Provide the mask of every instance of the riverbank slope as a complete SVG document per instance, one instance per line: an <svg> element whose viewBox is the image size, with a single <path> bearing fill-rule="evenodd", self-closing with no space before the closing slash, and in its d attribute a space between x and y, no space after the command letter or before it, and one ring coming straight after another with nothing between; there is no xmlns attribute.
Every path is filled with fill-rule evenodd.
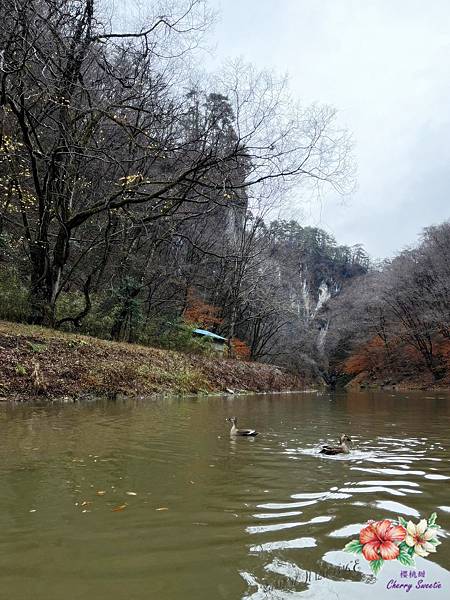
<svg viewBox="0 0 450 600"><path fill-rule="evenodd" d="M348 386L355 389L362 388L394 388L398 390L429 390L450 389L450 343L446 339L436 336L433 340L433 348L435 364L435 377L432 373L417 350L401 341L391 347L388 354L382 340L375 339L365 345L347 359L344 365L344 373L352 378Z"/></svg>
<svg viewBox="0 0 450 600"><path fill-rule="evenodd" d="M228 389L248 391L276 391L300 389L304 386L302 380L271 365L190 354L124 343L113 342L76 334L71 334L35 326L0 321L0 400L79 399L95 396L115 397L121 395L132 397L147 396L159 393L196 393L219 392Z"/></svg>

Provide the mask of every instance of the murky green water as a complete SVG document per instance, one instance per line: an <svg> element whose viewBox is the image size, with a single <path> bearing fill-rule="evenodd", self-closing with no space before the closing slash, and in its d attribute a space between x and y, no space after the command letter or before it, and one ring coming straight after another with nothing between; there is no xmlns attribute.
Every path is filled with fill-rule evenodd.
<svg viewBox="0 0 450 600"><path fill-rule="evenodd" d="M3 406L0 410L1 445L0 450L0 598L7 600L165 600L317 598L357 599L450 597L450 491L450 398L442 394L420 393L355 393L336 396L306 394L150 401L39 408ZM341 551L368 519L427 516L436 510L443 533L438 551L431 559L417 559L416 570L426 571L425 581L442 583L441 590L386 590L390 578L416 585L416 578L402 578L400 562L388 562L376 580L364 560ZM357 440L357 450L348 457L324 457L317 454L318 444L335 438L345 431ZM237 414L241 425L255 427L263 433L255 439L230 440L225 417Z"/></svg>

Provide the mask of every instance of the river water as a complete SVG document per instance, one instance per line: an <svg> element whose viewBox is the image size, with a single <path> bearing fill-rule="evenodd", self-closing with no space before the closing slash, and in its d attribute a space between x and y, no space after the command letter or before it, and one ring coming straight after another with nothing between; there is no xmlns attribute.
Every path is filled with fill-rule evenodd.
<svg viewBox="0 0 450 600"><path fill-rule="evenodd" d="M450 597L450 426L450 397L442 393L408 393L376 392L329 395L313 393L149 400L42 407L8 406L0 407L0 600L177 600L329 598L357 599ZM389 561L375 578L363 558L341 550L368 519L427 517L437 511L441 544L434 555L417 559L415 569L406 569L397 561ZM321 443L332 441L344 431L355 440L355 450L347 457L326 457L317 453ZM230 440L226 416L237 415L240 425L256 427L261 433L257 438ZM420 570L424 581L442 585L432 590L416 589ZM410 591L388 589L391 581L413 585Z"/></svg>

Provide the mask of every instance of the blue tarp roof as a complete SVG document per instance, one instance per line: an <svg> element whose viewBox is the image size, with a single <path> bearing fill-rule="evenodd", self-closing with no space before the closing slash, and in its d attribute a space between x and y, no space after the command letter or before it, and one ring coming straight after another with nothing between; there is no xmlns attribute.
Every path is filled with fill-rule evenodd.
<svg viewBox="0 0 450 600"><path fill-rule="evenodd" d="M194 329L193 333L210 337L217 340L226 341L226 338L223 337L209 331L201 329Z"/></svg>

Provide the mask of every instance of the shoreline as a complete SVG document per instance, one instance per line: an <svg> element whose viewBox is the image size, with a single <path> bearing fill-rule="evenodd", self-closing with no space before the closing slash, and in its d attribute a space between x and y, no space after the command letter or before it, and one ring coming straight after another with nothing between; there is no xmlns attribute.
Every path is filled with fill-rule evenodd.
<svg viewBox="0 0 450 600"><path fill-rule="evenodd" d="M143 396L128 396L119 394L115 397L109 396L92 394L81 397L55 397L49 398L37 396L27 399L7 399L0 397L0 408L3 406L18 406L23 407L32 406L37 408L70 404L87 404L99 402L146 402L166 400L192 400L222 398L226 397L235 396L239 398L253 396L283 396L291 394L308 394L319 393L318 389L309 387L302 389L272 390L261 391L245 390L237 390L233 392L221 391L192 393L184 392L155 392L149 395Z"/></svg>
<svg viewBox="0 0 450 600"><path fill-rule="evenodd" d="M350 391L394 391L398 392L421 391L437 392L442 391L450 391L450 385L447 377L443 380L442 384L434 381L428 376L423 374L420 379L404 377L400 374L396 377L392 377L388 379L375 379L366 373L361 373L354 377L344 388Z"/></svg>
<svg viewBox="0 0 450 600"><path fill-rule="evenodd" d="M271 393L303 390L306 383L298 377L284 372L281 368L268 364L193 354L186 354L176 351L112 341L30 325L0 321L0 402L81 402L96 398L148 398L162 394L178 395L183 394L204 395L230 393Z"/></svg>
<svg viewBox="0 0 450 600"><path fill-rule="evenodd" d="M375 380L366 374L359 374L344 387L333 390L312 383L269 364L194 354L107 340L35 326L4 321L0 321L0 403L55 403L88 402L104 399L153 399L165 396L196 396L291 393L308 391L315 392L378 391L409 392L413 391L448 392L450 387L422 379L418 380Z"/></svg>

